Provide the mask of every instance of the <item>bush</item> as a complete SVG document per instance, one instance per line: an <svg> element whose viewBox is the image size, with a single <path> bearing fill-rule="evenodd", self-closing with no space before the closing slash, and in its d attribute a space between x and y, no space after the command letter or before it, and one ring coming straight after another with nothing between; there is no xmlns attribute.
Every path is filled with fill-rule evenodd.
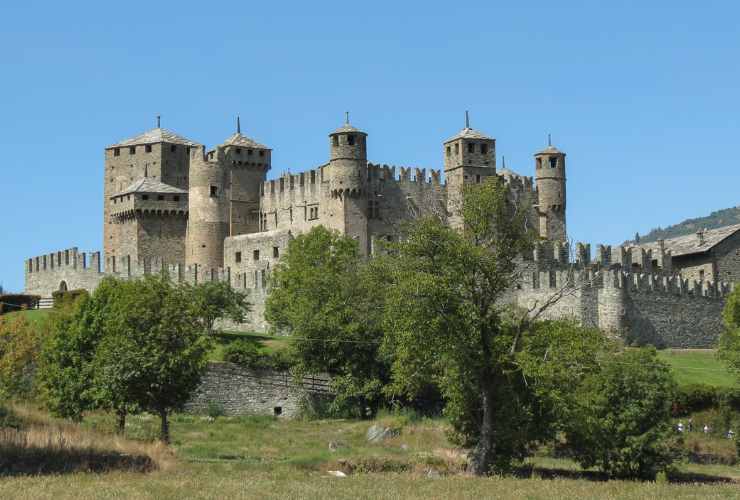
<svg viewBox="0 0 740 500"><path fill-rule="evenodd" d="M672 409L673 416L684 416L693 413L717 407L718 401L718 389L712 386L701 384L693 384L678 388Z"/></svg>
<svg viewBox="0 0 740 500"><path fill-rule="evenodd" d="M681 454L679 444L671 423L671 408L676 388L669 366L658 359L655 349L629 350L616 355L604 364L599 372L586 378L579 390L578 405L571 420L565 423L567 439L576 460L584 467L597 466L612 477L654 479L658 472L667 470Z"/></svg>
<svg viewBox="0 0 740 500"><path fill-rule="evenodd" d="M40 296L23 294L0 294L0 314L21 310L32 309L36 308L40 299Z"/></svg>
<svg viewBox="0 0 740 500"><path fill-rule="evenodd" d="M224 407L221 403L217 402L209 402L207 406L207 410L206 412L208 416L214 419L225 415L225 411Z"/></svg>
<svg viewBox="0 0 740 500"><path fill-rule="evenodd" d="M84 289L73 289L75 290L61 291L53 291L52 296L54 303L54 307L57 308L64 306L69 305L73 303L78 299L83 296L89 296L89 292Z"/></svg>
<svg viewBox="0 0 740 500"><path fill-rule="evenodd" d="M240 339L231 342L225 347L223 356L225 361L256 370L265 370L269 369L279 371L286 371L290 369L292 365L292 359L289 353L285 350L279 350L272 353L262 352L255 343L244 339Z"/></svg>

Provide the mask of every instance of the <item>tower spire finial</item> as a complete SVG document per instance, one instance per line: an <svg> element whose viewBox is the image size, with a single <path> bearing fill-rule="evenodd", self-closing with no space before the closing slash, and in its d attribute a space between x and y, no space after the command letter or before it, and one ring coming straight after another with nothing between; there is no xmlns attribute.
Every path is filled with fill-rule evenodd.
<svg viewBox="0 0 740 500"><path fill-rule="evenodd" d="M469 119L469 112L467 109L465 112L465 128L468 129L470 128Z"/></svg>
<svg viewBox="0 0 740 500"><path fill-rule="evenodd" d="M157 128L161 128L161 116L159 115L157 115Z"/></svg>
<svg viewBox="0 0 740 500"><path fill-rule="evenodd" d="M240 134L241 134L240 118L237 114L237 133Z"/></svg>
<svg viewBox="0 0 740 500"><path fill-rule="evenodd" d="M551 135L552 134L548 133L548 147L552 146L551 139Z"/></svg>
<svg viewBox="0 0 740 500"><path fill-rule="evenodd" d="M349 111L345 111L345 124L348 125L349 125Z"/></svg>

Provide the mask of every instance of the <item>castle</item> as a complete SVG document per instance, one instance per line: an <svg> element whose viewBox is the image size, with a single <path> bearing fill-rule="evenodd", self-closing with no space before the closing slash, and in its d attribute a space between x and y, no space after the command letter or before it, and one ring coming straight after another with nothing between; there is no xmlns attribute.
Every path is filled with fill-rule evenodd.
<svg viewBox="0 0 740 500"><path fill-rule="evenodd" d="M299 174L286 174L268 181L272 149L242 134L238 119L236 132L212 150L160 127L105 148L103 255L80 253L74 248L30 258L25 265L26 292L49 298L54 290L93 289L105 274L127 278L165 270L177 281L225 280L238 289L248 290L253 308L252 328L265 330L263 314L269 274L293 237L319 224L356 239L363 255L372 256L381 240L391 241L399 237L401 224L424 215L437 215L453 227L460 225L459 207L464 185L495 177L506 185L511 199L528 211L528 223L538 231L541 241L532 255L522 256L523 283L510 293L509 300L527 307L564 286L573 288L547 314L551 317L573 317L583 323L632 335L659 345L703 347L712 344L720 332L719 313L727 287L714 281L691 282L673 273L669 251L664 251L653 261L653 249L600 247L596 260L591 261L590 246L578 244L575 260L570 258L566 235L566 154L551 145L534 154L534 179L497 166L496 140L470 127L466 112L465 128L442 143L444 181L440 171L368 163L368 135L346 122L328 135L329 161Z"/></svg>

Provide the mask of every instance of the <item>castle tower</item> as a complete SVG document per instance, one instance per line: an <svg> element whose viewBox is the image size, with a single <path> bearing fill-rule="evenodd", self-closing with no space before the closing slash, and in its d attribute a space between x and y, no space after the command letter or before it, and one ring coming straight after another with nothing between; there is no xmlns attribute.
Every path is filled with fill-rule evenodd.
<svg viewBox="0 0 740 500"><path fill-rule="evenodd" d="M259 232L259 219L261 187L266 179L266 175L271 167L271 149L241 134L240 121L237 117L237 131L222 144L226 165L230 167L229 174L229 235L233 236L241 234Z"/></svg>
<svg viewBox="0 0 740 500"><path fill-rule="evenodd" d="M223 266L223 257L224 240L229 234L229 186L228 181L230 169L227 163L225 148L220 146L206 154L204 147L192 149L190 159L189 194L189 215L187 227L186 258L186 265L197 265L205 271Z"/></svg>
<svg viewBox="0 0 740 500"><path fill-rule="evenodd" d="M465 184L479 183L483 182L485 178L496 175L496 164L495 139L470 128L468 112L466 112L465 128L451 138L444 142L444 167L447 186L447 209L449 216L449 222L452 227L457 228L461 226L461 207Z"/></svg>
<svg viewBox="0 0 740 500"><path fill-rule="evenodd" d="M122 233L123 225L117 223L118 218L113 216L113 212L120 213L119 207L114 207L114 197L118 201L117 195L121 194L139 180L144 179L162 183L182 191L188 188L189 164L190 151L197 143L161 127L157 116L157 127L132 138L118 142L105 148L104 173L104 217L103 240L104 258L107 266L112 264L111 259L116 256L127 255L120 250L126 243L127 236ZM179 235L172 234L172 238L178 238L184 246L185 232Z"/></svg>
<svg viewBox="0 0 740 500"><path fill-rule="evenodd" d="M367 211L367 134L350 125L347 117L346 123L340 128L329 134L330 144L330 159L325 171L329 182L329 199L325 212L328 226L356 239L361 253L367 255L369 250Z"/></svg>
<svg viewBox="0 0 740 500"><path fill-rule="evenodd" d="M565 154L549 144L547 148L535 154L536 170L535 176L537 185L538 197L539 231L540 237L556 241L565 241L567 236L566 229L566 195Z"/></svg>

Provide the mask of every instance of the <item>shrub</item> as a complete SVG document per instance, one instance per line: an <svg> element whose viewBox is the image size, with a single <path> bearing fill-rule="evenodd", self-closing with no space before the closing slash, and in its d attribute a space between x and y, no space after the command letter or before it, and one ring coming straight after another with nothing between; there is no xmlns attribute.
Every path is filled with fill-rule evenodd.
<svg viewBox="0 0 740 500"><path fill-rule="evenodd" d="M82 296L89 296L89 292L84 289L73 289L75 290L61 291L60 290L52 292L52 296L54 303L54 307L57 308L72 304Z"/></svg>
<svg viewBox="0 0 740 500"><path fill-rule="evenodd" d="M214 419L225 415L225 410L223 404L216 402L212 401L208 403L206 412L208 416Z"/></svg>
<svg viewBox="0 0 740 500"><path fill-rule="evenodd" d="M24 294L0 294L0 314L21 310L36 308L41 296Z"/></svg>
<svg viewBox="0 0 740 500"><path fill-rule="evenodd" d="M701 384L693 384L678 388L673 405L672 410L674 416L682 416L716 407L718 403L718 389L712 386Z"/></svg>
<svg viewBox="0 0 740 500"><path fill-rule="evenodd" d="M286 350L279 350L272 353L262 352L255 343L241 338L230 343L225 347L223 356L225 361L233 363L249 368L257 370L264 370L269 369L279 371L288 371L292 366L292 358Z"/></svg>
<svg viewBox="0 0 740 500"><path fill-rule="evenodd" d="M628 350L616 355L604 364L599 372L587 377L579 389L578 408L572 413L573 418L565 423L567 439L576 460L584 467L597 466L612 477L654 479L657 473L665 470L681 455L671 423L671 408L676 387L668 365L658 359L655 349Z"/></svg>

